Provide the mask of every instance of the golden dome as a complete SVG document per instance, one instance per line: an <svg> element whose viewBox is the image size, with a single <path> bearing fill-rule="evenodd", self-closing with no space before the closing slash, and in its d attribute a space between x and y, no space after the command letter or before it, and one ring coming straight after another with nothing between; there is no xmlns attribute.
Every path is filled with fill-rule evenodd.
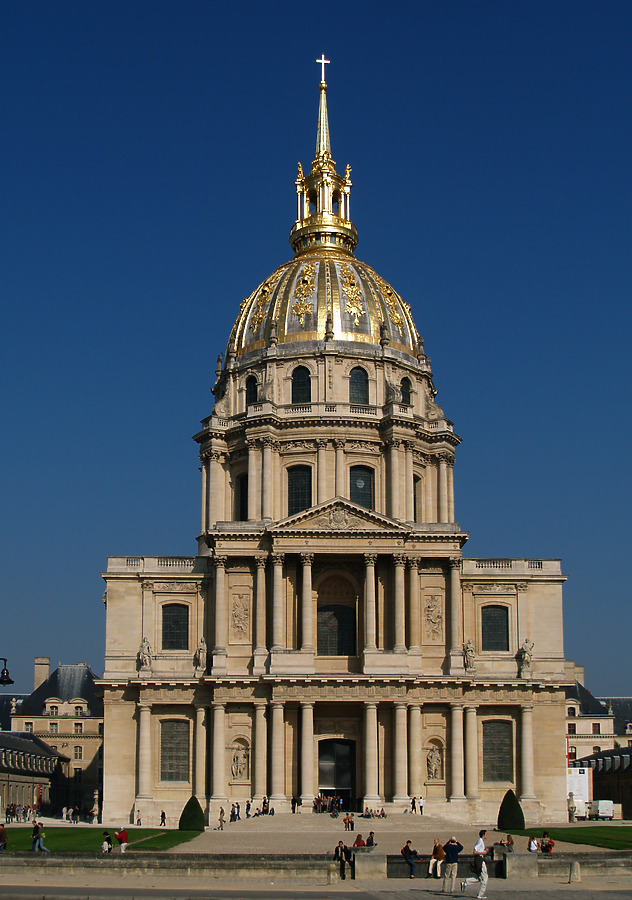
<svg viewBox="0 0 632 900"><path fill-rule="evenodd" d="M407 303L369 266L345 252L322 250L299 254L291 261L277 268L241 305L240 313L230 338L228 351L238 356L275 343L314 341L347 341L378 345L387 345L415 357L424 353Z"/></svg>
<svg viewBox="0 0 632 900"><path fill-rule="evenodd" d="M414 357L423 357L423 348L410 313L410 308L393 289L368 265L355 259L353 252L357 244L357 231L350 217L351 167L347 165L343 176L338 174L331 155L326 98L327 86L323 79L318 87L320 91L316 152L310 171L305 176L300 162L295 183L297 194L297 218L291 230L290 241L295 253L294 259L278 268L243 302L228 344L228 354L236 357L271 345L310 341L347 341L391 347Z"/></svg>

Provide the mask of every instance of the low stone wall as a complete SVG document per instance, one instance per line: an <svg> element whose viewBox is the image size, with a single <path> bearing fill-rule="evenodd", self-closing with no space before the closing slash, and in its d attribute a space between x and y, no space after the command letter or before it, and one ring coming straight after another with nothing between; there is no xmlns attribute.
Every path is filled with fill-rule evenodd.
<svg viewBox="0 0 632 900"><path fill-rule="evenodd" d="M581 874L585 873L593 877L602 873L607 873L616 877L632 875L632 851L613 851L592 853L588 850L575 853L554 852L550 855L536 855L539 876L564 876L569 874L571 862L579 862Z"/></svg>
<svg viewBox="0 0 632 900"><path fill-rule="evenodd" d="M403 856L399 855L388 855L386 859L388 878L408 878L410 870ZM467 877L472 877L473 873L470 867L474 859L473 854L460 854L457 873L457 878L461 880ZM492 860L486 859L489 878L506 878L504 857ZM429 856L422 854L421 859L417 861L416 878L425 877L428 870ZM442 866L441 881L443 878L443 864Z"/></svg>

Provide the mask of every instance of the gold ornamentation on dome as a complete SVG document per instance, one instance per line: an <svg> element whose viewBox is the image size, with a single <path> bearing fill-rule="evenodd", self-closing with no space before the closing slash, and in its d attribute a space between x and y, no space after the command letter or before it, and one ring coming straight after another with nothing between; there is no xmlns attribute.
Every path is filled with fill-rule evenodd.
<svg viewBox="0 0 632 900"><path fill-rule="evenodd" d="M297 177L297 181L303 179L304 177L303 168L301 163L299 160L298 164Z"/></svg>
<svg viewBox="0 0 632 900"><path fill-rule="evenodd" d="M250 327L254 332L264 320L266 316L265 309L269 303L272 290L278 278L269 278L261 287L256 303L257 309L253 314L250 321Z"/></svg>
<svg viewBox="0 0 632 900"><path fill-rule="evenodd" d="M356 326L359 326L359 318L364 316L365 312L361 303L362 293L360 286L357 282L352 270L348 264L344 263L341 267L341 283L343 292L347 300L345 307L346 311L353 317Z"/></svg>
<svg viewBox="0 0 632 900"><path fill-rule="evenodd" d="M382 294L389 313L389 317L394 326L398 329L402 336L404 323L397 308L395 293L391 287L378 274L374 272L375 279Z"/></svg>
<svg viewBox="0 0 632 900"><path fill-rule="evenodd" d="M292 313L297 316L302 327L304 323L304 315L313 313L313 304L307 302L307 299L313 295L315 288L315 267L313 263L308 263L303 268L299 274L294 294L295 301L291 308Z"/></svg>

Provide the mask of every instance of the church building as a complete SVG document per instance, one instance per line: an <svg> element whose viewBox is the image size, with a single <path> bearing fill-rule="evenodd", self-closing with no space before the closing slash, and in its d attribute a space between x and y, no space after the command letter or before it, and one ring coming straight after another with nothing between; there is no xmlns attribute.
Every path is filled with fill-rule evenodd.
<svg viewBox="0 0 632 900"><path fill-rule="evenodd" d="M492 822L509 787L520 798L528 823L566 818L565 691L571 680L563 650L561 566L556 559L468 559L461 554L468 537L455 520L453 472L459 437L438 402L431 366L409 305L371 266L356 259L357 230L351 219L351 167L339 174L331 154L324 72L321 80L315 157L308 172L299 164L295 182L297 214L289 236L294 258L276 268L235 310L235 323L217 365L213 406L196 435L202 471L201 521L196 554L189 558L146 556L109 557L106 574L107 629L104 679L104 819L128 821L140 810L144 824L157 824L161 809L174 825L188 798L196 795L210 823L227 802L268 799L280 814L297 798L307 813L317 795L341 797L345 808L407 808L413 797L425 799L425 812L464 822Z"/></svg>

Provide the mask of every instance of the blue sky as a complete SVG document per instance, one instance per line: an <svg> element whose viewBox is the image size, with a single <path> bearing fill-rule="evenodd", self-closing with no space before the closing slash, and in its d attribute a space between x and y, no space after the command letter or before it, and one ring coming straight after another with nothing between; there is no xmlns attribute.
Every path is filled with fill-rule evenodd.
<svg viewBox="0 0 632 900"><path fill-rule="evenodd" d="M1 169L3 222L1 250L2 368L0 655L7 655L16 690L31 691L33 656L50 655L52 663L85 660L102 672L105 623L100 575L110 554L194 554L199 517L199 471L193 434L210 410L213 373L241 301L291 253L287 239L295 215L295 164L313 159L320 69L314 61L325 51L332 153L340 168L353 165L352 217L359 231L358 257L370 264L409 301L432 362L439 400L463 439L455 470L457 519L472 534L464 552L473 556L561 557L565 574L565 654L586 666L586 684L595 694L631 695L629 537L631 213L632 5L628 2L350 2L324 8L292 3L133 2L7 2L0 5L0 79L3 95Z"/></svg>

